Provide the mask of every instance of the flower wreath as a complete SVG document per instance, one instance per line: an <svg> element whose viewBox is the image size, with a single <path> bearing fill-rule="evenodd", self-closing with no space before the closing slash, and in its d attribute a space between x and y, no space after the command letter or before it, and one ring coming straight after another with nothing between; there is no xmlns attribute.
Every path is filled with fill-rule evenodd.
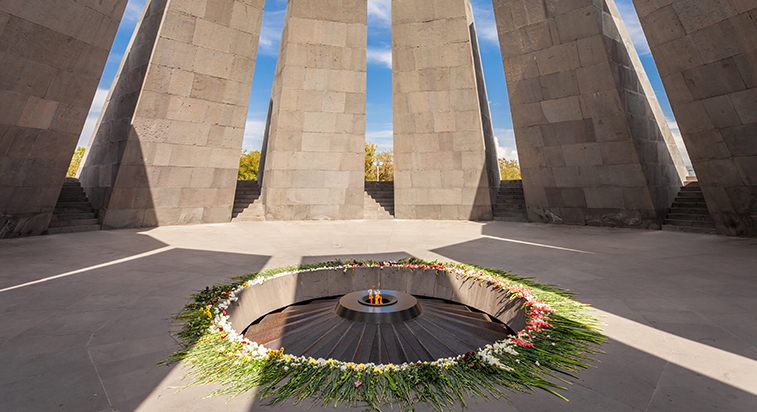
<svg viewBox="0 0 757 412"><path fill-rule="evenodd" d="M448 262L430 262L412 258L393 262L361 261L357 260L324 262L271 269L234 278L232 282L199 291L176 318L184 327L177 334L182 349L162 363L167 364L183 360L189 364L194 381L186 386L215 383L221 386L208 396L227 395L234 397L257 387L257 395L275 405L293 397L295 404L308 397L324 405L342 402L352 405L363 404L377 411L382 404L399 404L401 410L413 410L416 402L427 402L437 410L459 403L466 407L465 397L507 397L502 389L529 392L538 387L566 400L555 389L566 389L546 378L550 377L568 383L557 373L575 378L573 373L588 366L591 354L601 352L597 346L606 341L598 328L598 321L586 312L587 306L571 299L572 294L553 286L540 284L504 271ZM392 364L359 364L331 359L316 359L285 354L283 350L270 350L243 337L231 327L226 309L240 291L274 277L326 268L348 269L358 267L395 267L409 269L431 269L506 289L512 297L525 299L526 327L513 336L459 356L427 362Z"/></svg>

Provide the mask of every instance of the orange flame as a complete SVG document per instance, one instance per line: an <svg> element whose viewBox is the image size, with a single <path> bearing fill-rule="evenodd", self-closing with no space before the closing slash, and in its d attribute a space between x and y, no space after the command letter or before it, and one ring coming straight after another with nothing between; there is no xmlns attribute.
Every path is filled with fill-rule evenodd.
<svg viewBox="0 0 757 412"><path fill-rule="evenodd" d="M379 289L373 290L374 289L369 289L369 300L370 304L380 305L383 304L383 297L382 297Z"/></svg>

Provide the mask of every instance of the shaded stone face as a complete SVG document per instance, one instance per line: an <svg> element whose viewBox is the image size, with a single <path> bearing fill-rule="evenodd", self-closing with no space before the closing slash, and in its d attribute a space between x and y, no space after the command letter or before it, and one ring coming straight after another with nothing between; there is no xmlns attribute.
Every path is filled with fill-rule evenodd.
<svg viewBox="0 0 757 412"><path fill-rule="evenodd" d="M334 2L331 6L313 0L291 0L288 5L272 93L271 106L264 144L262 194L267 219L282 220L363 219L364 166L366 83L367 1Z"/></svg>
<svg viewBox="0 0 757 412"><path fill-rule="evenodd" d="M532 221L629 227L658 228L680 185L685 169L666 122L613 1L536 2L528 0L504 1L494 0L494 7L507 83L529 217Z"/></svg>
<svg viewBox="0 0 757 412"><path fill-rule="evenodd" d="M0 238L41 234L47 228L89 108L95 93L122 15L126 6L127 0L56 2L42 0L0 2Z"/></svg>
<svg viewBox="0 0 757 412"><path fill-rule="evenodd" d="M757 6L753 1L703 0L694 2L685 0L658 2L646 0L634 0L636 7L688 151L711 213L721 234L756 237L757 233Z"/></svg>
<svg viewBox="0 0 757 412"><path fill-rule="evenodd" d="M395 214L397 218L420 219L458 219L491 220L493 192L500 182L493 138L470 4L468 0L421 1L409 0L393 0L392 5L393 90L395 175Z"/></svg>
<svg viewBox="0 0 757 412"><path fill-rule="evenodd" d="M100 209L104 228L114 228L222 222L230 220L250 91L262 18L264 1L221 0L209 2L202 7L188 3L154 0L149 3L141 19L101 115L80 179L95 207Z"/></svg>

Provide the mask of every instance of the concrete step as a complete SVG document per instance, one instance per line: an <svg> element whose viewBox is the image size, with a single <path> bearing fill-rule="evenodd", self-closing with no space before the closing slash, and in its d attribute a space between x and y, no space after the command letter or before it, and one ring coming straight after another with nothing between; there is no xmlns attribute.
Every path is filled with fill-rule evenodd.
<svg viewBox="0 0 757 412"><path fill-rule="evenodd" d="M705 207L694 208L688 207L673 207L669 210L671 214L695 214L700 215L698 214L710 215L709 210Z"/></svg>
<svg viewBox="0 0 757 412"><path fill-rule="evenodd" d="M54 214L52 215L66 215L70 214L91 213L95 213L94 209L90 207L86 208L57 208L57 206L54 210Z"/></svg>
<svg viewBox="0 0 757 412"><path fill-rule="evenodd" d="M709 213L705 214L681 213L669 213L666 219L679 220L707 221L713 222L713 220Z"/></svg>
<svg viewBox="0 0 757 412"><path fill-rule="evenodd" d="M48 228L61 227L77 226L90 225L98 225L98 221L95 217L90 219L82 219L60 220L51 220L50 224L49 224Z"/></svg>
<svg viewBox="0 0 757 412"><path fill-rule="evenodd" d="M237 195L236 197L235 195L235 203L239 203L248 202L250 203L256 200L261 196L257 195L240 195L242 196Z"/></svg>
<svg viewBox="0 0 757 412"><path fill-rule="evenodd" d="M66 220L74 220L91 219L96 217L96 214L93 212L87 212L83 213L78 213L58 214L54 214L51 219L51 221Z"/></svg>
<svg viewBox="0 0 757 412"><path fill-rule="evenodd" d="M714 221L686 220L688 219L666 219L665 222L666 225L678 226L710 228L714 229L715 225Z"/></svg>
<svg viewBox="0 0 757 412"><path fill-rule="evenodd" d="M522 222L527 223L528 221L527 217L523 216L493 216L493 220L496 221L517 222Z"/></svg>
<svg viewBox="0 0 757 412"><path fill-rule="evenodd" d="M54 227L48 228L47 234L54 234L73 233L93 231L97 231L101 229L99 225L78 225L76 226Z"/></svg>
<svg viewBox="0 0 757 412"><path fill-rule="evenodd" d="M81 201L77 202L60 202L56 203L56 209L61 208L61 209L82 208L82 209L89 208L91 209L91 205L86 201Z"/></svg>
<svg viewBox="0 0 757 412"><path fill-rule="evenodd" d="M711 228L692 227L663 224L662 226L662 230L666 231L683 232L690 233L709 234L713 235L717 234L716 230Z"/></svg>
<svg viewBox="0 0 757 412"><path fill-rule="evenodd" d="M706 202L704 202L704 198L697 197L677 196L674 203L684 203L688 204L695 203L701 203L706 205Z"/></svg>
<svg viewBox="0 0 757 412"><path fill-rule="evenodd" d="M518 187L522 188L522 180L501 180L500 183L500 188L518 188Z"/></svg>

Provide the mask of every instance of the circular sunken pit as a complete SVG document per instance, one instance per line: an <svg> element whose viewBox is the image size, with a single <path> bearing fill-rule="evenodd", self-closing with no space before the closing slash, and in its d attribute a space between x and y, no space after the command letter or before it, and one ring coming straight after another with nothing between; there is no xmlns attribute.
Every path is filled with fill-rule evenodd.
<svg viewBox="0 0 757 412"><path fill-rule="evenodd" d="M371 290L358 291L347 294L340 298L335 310L336 314L345 319L356 322L379 324L384 323L394 323L406 321L415 318L421 314L421 308L416 298L408 293L391 290Z"/></svg>
<svg viewBox="0 0 757 412"><path fill-rule="evenodd" d="M606 341L596 329L597 320L585 315L585 306L572 300L561 290L523 279L500 270L476 268L464 264L427 262L414 259L400 262L323 262L292 268L279 268L238 278L235 283L202 290L177 318L189 320L182 331L182 350L169 359L187 361L196 371L195 383L220 383L225 387L215 392L237 395L257 386L261 397L273 397L276 404L292 398L352 404L363 401L376 410L383 403L411 406L422 399L438 410L463 401L468 388L485 386L493 396L505 395L497 388L549 388L555 385L547 379L556 372L571 373L587 366L587 355L598 351L594 346ZM408 388L384 390L377 399L376 388L391 388L397 382L417 382ZM386 286L379 301L368 287L379 284ZM341 391L348 386L356 391Z"/></svg>

